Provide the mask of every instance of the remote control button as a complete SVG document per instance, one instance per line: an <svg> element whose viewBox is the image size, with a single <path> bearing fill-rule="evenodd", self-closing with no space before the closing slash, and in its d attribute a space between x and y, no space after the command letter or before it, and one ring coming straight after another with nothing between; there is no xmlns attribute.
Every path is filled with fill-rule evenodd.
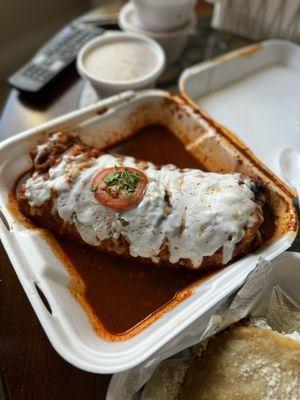
<svg viewBox="0 0 300 400"><path fill-rule="evenodd" d="M39 54L33 58L33 63L37 65L44 63L46 61L46 57L45 54Z"/></svg>
<svg viewBox="0 0 300 400"><path fill-rule="evenodd" d="M56 60L50 65L48 66L49 70L55 72L59 70L64 66L64 62L61 60Z"/></svg>

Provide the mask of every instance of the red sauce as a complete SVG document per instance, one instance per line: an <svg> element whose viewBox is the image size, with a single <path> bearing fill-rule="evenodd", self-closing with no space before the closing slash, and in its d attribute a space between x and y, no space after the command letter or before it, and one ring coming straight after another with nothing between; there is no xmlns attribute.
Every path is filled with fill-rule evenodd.
<svg viewBox="0 0 300 400"><path fill-rule="evenodd" d="M44 228L41 232L54 250L61 258L73 278L70 290L86 311L96 331L102 336L110 340L124 340L134 335L164 313L189 296L193 290L192 284L211 276L211 272L205 276L199 272L187 270L177 270L169 268L157 268L152 265L145 265L134 260L101 253L88 246L73 243L58 235L54 237ZM184 149L184 145L170 132L162 126L150 126L141 130L138 134L108 150L115 153L133 156L142 160L151 161L158 165L172 163L181 168L199 168L204 169L193 155ZM264 207L265 221L261 228L263 243L274 236L276 228L276 217L267 203ZM29 229L40 229L19 211L14 195L10 195L9 210L15 214L17 219Z"/></svg>
<svg viewBox="0 0 300 400"><path fill-rule="evenodd" d="M133 260L105 254L84 246L80 246L73 242L57 237L58 241L69 261L70 274L77 276L77 284L71 286L71 291L87 311L91 317L95 329L102 335L108 337L123 335L131 331L143 322L143 326L148 325L147 320L160 310L160 315L164 306L169 305L168 309L189 295L192 291L187 291L180 296L179 292L200 277L198 272L186 270L178 270L167 267L156 268L155 266L140 263Z"/></svg>
<svg viewBox="0 0 300 400"><path fill-rule="evenodd" d="M109 149L111 152L132 156L145 161L151 161L158 165L171 163L180 168L199 168L203 169L199 162L190 152L186 151L184 145L176 136L163 126L152 125L143 129L129 139Z"/></svg>

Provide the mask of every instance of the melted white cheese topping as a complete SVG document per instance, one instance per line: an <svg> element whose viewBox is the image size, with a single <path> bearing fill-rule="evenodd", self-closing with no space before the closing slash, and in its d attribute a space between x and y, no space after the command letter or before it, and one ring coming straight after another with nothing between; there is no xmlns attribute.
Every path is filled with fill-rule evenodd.
<svg viewBox="0 0 300 400"><path fill-rule="evenodd" d="M62 219L74 225L86 243L97 246L105 239L113 238L118 239L121 235L129 242L130 255L150 258L156 263L163 244L168 244L170 262L175 263L182 259L189 259L195 269L201 265L203 257L213 255L218 249L223 248L223 264L229 262L232 257L235 246L242 238L246 229L256 223L254 212L260 207L255 201L251 181L239 174L227 174L205 173L200 170L180 170L172 165L167 165L158 170L151 162L144 171L149 180L143 197L137 207L121 212L105 207L97 201L91 187L91 179L102 169L115 166L116 164L139 169L138 162L132 157L119 158L108 154L90 160L91 166L80 171L80 164L86 160L83 155L73 156L64 155L60 163L49 169L49 179L46 180L36 172L26 183L25 194L31 206L39 206L51 198L54 190L57 195L53 212L57 212ZM125 227L120 223L120 217L129 223ZM166 189L169 196L169 206L165 199ZM71 176L71 181L66 178Z"/></svg>

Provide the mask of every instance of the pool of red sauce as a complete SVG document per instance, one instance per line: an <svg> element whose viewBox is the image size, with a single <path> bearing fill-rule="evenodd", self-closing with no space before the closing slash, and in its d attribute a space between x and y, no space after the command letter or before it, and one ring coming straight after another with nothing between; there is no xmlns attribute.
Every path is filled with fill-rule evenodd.
<svg viewBox="0 0 300 400"><path fill-rule="evenodd" d="M69 258L71 270L71 274L78 274L85 288L82 294L81 285L71 285L71 291L87 311L91 318L95 329L103 336L113 339L113 336L127 335L138 331L154 320L158 312L161 316L161 312L168 310L191 294L192 290L183 290L189 285L199 279L199 274L192 271L176 270L166 267L157 268L152 266L108 254L102 253L84 246L79 246L69 241L57 238L65 254Z"/></svg>
<svg viewBox="0 0 300 400"><path fill-rule="evenodd" d="M186 288L196 281L205 278L195 271L172 269L168 267L157 267L145 264L128 259L98 252L89 247L76 244L57 235L56 238L64 254L68 259L68 268L73 276L78 276L81 285L72 285L71 290L89 314L95 328L101 335L110 339L119 338L124 334L127 338L130 331L133 335L146 326L163 313L173 307L192 293L192 289ZM172 163L180 167L200 168L199 162L188 152L184 148L183 144L170 132L166 128L159 126L151 126L144 129L129 139L109 149L110 152L129 155L158 164Z"/></svg>

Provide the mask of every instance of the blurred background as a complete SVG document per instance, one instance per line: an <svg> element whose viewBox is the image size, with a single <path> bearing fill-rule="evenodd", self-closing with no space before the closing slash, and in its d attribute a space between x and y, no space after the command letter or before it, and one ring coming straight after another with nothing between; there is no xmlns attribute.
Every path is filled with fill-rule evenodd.
<svg viewBox="0 0 300 400"><path fill-rule="evenodd" d="M6 81L7 77L30 58L36 50L63 26L73 19L90 10L102 6L109 7L120 2L113 0L53 0L49 1L31 0L1 0L0 25L0 107L2 106L8 92L9 87Z"/></svg>
<svg viewBox="0 0 300 400"><path fill-rule="evenodd" d="M34 53L61 28L72 20L88 13L101 9L101 13L115 13L127 0L50 0L52 1L28 0L24 1L18 0L1 0L0 27L0 104L0 111L3 106L10 87L7 82L8 77L31 58ZM197 9L212 10L212 5L204 0L199 0L197 3Z"/></svg>
<svg viewBox="0 0 300 400"><path fill-rule="evenodd" d="M196 10L198 17L197 29L189 41L189 45L180 60L180 65L176 65L177 73L173 73L173 78L177 78L179 70L215 55L249 44L253 40L257 41L269 38L283 38L297 42L300 42L300 0L248 0L197 0ZM0 109L1 111L10 88L7 82L7 78L31 58L36 51L64 26L74 19L86 14L94 13L101 9L101 13L110 13L117 17L117 12L127 0L27 0L1 0L0 27ZM171 76L172 71L168 71Z"/></svg>

